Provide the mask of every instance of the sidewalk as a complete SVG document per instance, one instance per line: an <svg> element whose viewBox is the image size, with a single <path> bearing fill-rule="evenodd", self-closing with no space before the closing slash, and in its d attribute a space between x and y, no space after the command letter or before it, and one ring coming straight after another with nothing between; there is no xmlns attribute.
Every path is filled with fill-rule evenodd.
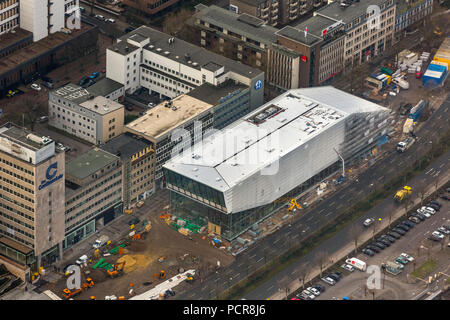
<svg viewBox="0 0 450 320"><path fill-rule="evenodd" d="M334 262L338 261L346 257L351 252L354 250L354 244L355 243L351 242L337 252L334 252L329 258L330 262L324 265L323 270L323 274L325 274L327 268L333 266ZM298 279L293 280L288 288L288 292L292 293L302 287L302 282ZM372 238L373 234L372 228L363 233L359 239L358 238L358 243L364 243ZM281 290L275 294L270 297L269 300L282 300L286 298L286 288L281 288ZM320 268L318 267L311 270L310 275L306 278L305 283L320 275ZM401 206L392 216L392 221L394 221L404 215L405 215L405 209ZM386 219L381 222L376 236L381 233L383 233L385 228L389 227L389 220ZM446 184L450 179L450 172L447 172L445 176L441 177L439 185L439 188ZM413 200L413 204L409 207L411 208L420 204L421 200L419 196ZM431 184L429 187L429 192L426 194L429 194L435 190L435 185Z"/></svg>

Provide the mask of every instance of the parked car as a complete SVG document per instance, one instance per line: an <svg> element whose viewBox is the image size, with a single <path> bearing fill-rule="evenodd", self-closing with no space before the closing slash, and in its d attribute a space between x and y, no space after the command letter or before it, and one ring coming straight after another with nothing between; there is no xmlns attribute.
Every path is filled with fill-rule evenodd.
<svg viewBox="0 0 450 320"><path fill-rule="evenodd" d="M435 235L431 234L428 236L428 239L436 242L443 240L441 238Z"/></svg>
<svg viewBox="0 0 450 320"><path fill-rule="evenodd" d="M327 277L332 279L336 282L340 281L339 280L339 277L333 274L329 274L328 276L327 274Z"/></svg>
<svg viewBox="0 0 450 320"><path fill-rule="evenodd" d="M396 239L390 236L386 235L383 235L379 238L381 238L390 242L390 243L394 243L396 240Z"/></svg>
<svg viewBox="0 0 450 320"><path fill-rule="evenodd" d="M422 214L417 212L413 214L411 214L419 219L419 220L423 221L427 218Z"/></svg>
<svg viewBox="0 0 450 320"><path fill-rule="evenodd" d="M442 205L439 201L435 200L431 200L433 201L429 201L431 202L429 203L439 206L441 209Z"/></svg>
<svg viewBox="0 0 450 320"><path fill-rule="evenodd" d="M450 196L445 194L442 194L440 197L445 200L448 201L450 201Z"/></svg>
<svg viewBox="0 0 450 320"><path fill-rule="evenodd" d="M79 86L82 86L89 81L89 77L83 77L78 83Z"/></svg>
<svg viewBox="0 0 450 320"><path fill-rule="evenodd" d="M338 278L338 282L343 276L343 274L339 271L335 271L332 275L337 277Z"/></svg>
<svg viewBox="0 0 450 320"><path fill-rule="evenodd" d="M405 253L401 253L400 256L405 258L410 262L414 261L414 258L411 256Z"/></svg>
<svg viewBox="0 0 450 320"><path fill-rule="evenodd" d="M450 234L450 230L446 229L448 228L442 227L440 227L436 230L443 234L448 235Z"/></svg>
<svg viewBox="0 0 450 320"><path fill-rule="evenodd" d="M439 231L435 231L431 233L433 234L432 235L437 237L441 239L443 239L445 236L441 233Z"/></svg>
<svg viewBox="0 0 450 320"><path fill-rule="evenodd" d="M444 225L442 226L448 230L450 230L450 225Z"/></svg>
<svg viewBox="0 0 450 320"><path fill-rule="evenodd" d="M367 248L364 248L362 251L363 253L369 256L373 256L375 255L374 251L371 250Z"/></svg>
<svg viewBox="0 0 450 320"><path fill-rule="evenodd" d="M392 230L397 233L403 236L404 235L407 233L403 230L398 228L393 228Z"/></svg>
<svg viewBox="0 0 450 320"><path fill-rule="evenodd" d="M432 203L428 203L430 204L427 204L427 207L434 209L436 212L439 211L440 211L440 207Z"/></svg>
<svg viewBox="0 0 450 320"><path fill-rule="evenodd" d="M382 250L384 250L387 246L380 242L375 242L371 244L381 249Z"/></svg>
<svg viewBox="0 0 450 320"><path fill-rule="evenodd" d="M302 291L302 294L306 295L311 300L315 299L316 296L311 292L305 289L305 290Z"/></svg>
<svg viewBox="0 0 450 320"><path fill-rule="evenodd" d="M418 217L414 216L410 216L408 219L413 222L417 224L421 222L421 221Z"/></svg>
<svg viewBox="0 0 450 320"><path fill-rule="evenodd" d="M406 232L410 231L409 230L409 227L401 223L397 225L396 224L396 228L400 229Z"/></svg>
<svg viewBox="0 0 450 320"><path fill-rule="evenodd" d="M312 286L313 288L317 290L321 293L325 292L326 290L325 286L324 286L320 284L316 284Z"/></svg>
<svg viewBox="0 0 450 320"><path fill-rule="evenodd" d="M38 91L42 90L41 89L41 88L38 84L34 83L30 85L30 87L35 90Z"/></svg>
<svg viewBox="0 0 450 320"><path fill-rule="evenodd" d="M409 227L409 228L413 228L415 225L414 223L410 221L405 220L401 222L403 224Z"/></svg>
<svg viewBox="0 0 450 320"><path fill-rule="evenodd" d="M88 78L88 81L83 84L82 87L85 88L86 88L96 83L95 82L93 79Z"/></svg>
<svg viewBox="0 0 450 320"><path fill-rule="evenodd" d="M87 255L83 255L76 260L76 264L80 265L83 264L88 261L88 259Z"/></svg>
<svg viewBox="0 0 450 320"><path fill-rule="evenodd" d="M36 121L36 122L41 123L47 122L49 120L48 116L43 116L39 117Z"/></svg>
<svg viewBox="0 0 450 320"><path fill-rule="evenodd" d="M401 237L401 235L393 231L391 231L388 233L386 234L396 239L400 239Z"/></svg>
<svg viewBox="0 0 450 320"><path fill-rule="evenodd" d="M115 23L115 20L111 18L109 18L105 20L105 22L110 23Z"/></svg>
<svg viewBox="0 0 450 320"><path fill-rule="evenodd" d="M312 293L316 296L319 296L320 295L320 291L312 287L308 287L306 290Z"/></svg>
<svg viewBox="0 0 450 320"><path fill-rule="evenodd" d="M348 264L344 264L340 266L342 267L340 268L342 268L350 272L352 272L356 269L354 267Z"/></svg>
<svg viewBox="0 0 450 320"><path fill-rule="evenodd" d="M410 263L408 262L410 261L405 258L401 256L400 256L396 258L395 261L404 265L406 265L408 263Z"/></svg>
<svg viewBox="0 0 450 320"><path fill-rule="evenodd" d="M98 14L94 16L95 18L101 21L105 21L105 17L101 15Z"/></svg>
<svg viewBox="0 0 450 320"><path fill-rule="evenodd" d="M368 245L367 248L377 253L381 252L381 249L376 246L372 245Z"/></svg>
<svg viewBox="0 0 450 320"><path fill-rule="evenodd" d="M300 300L310 300L310 298L306 295L302 293L300 293L295 296Z"/></svg>
<svg viewBox="0 0 450 320"><path fill-rule="evenodd" d="M139 208L143 206L144 204L144 202L142 201L138 201L136 205L137 208Z"/></svg>
<svg viewBox="0 0 450 320"><path fill-rule="evenodd" d="M366 227L368 227L373 224L374 220L375 222L374 218L370 218L366 219L363 223L363 225Z"/></svg>
<svg viewBox="0 0 450 320"><path fill-rule="evenodd" d="M94 79L98 77L99 76L99 72L93 72L89 77L90 79Z"/></svg>
<svg viewBox="0 0 450 320"><path fill-rule="evenodd" d="M381 239L378 241L377 242L381 243L387 247L388 247L392 244L391 243L389 240L385 239Z"/></svg>
<svg viewBox="0 0 450 320"><path fill-rule="evenodd" d="M321 280L330 285L335 285L336 283L336 281L331 278L327 277L323 277L322 279L321 277Z"/></svg>
<svg viewBox="0 0 450 320"><path fill-rule="evenodd" d="M422 206L421 210L424 212L434 215L436 212L433 208L424 206Z"/></svg>
<svg viewBox="0 0 450 320"><path fill-rule="evenodd" d="M148 108L152 108L155 107L155 104L151 102L149 102L147 106Z"/></svg>

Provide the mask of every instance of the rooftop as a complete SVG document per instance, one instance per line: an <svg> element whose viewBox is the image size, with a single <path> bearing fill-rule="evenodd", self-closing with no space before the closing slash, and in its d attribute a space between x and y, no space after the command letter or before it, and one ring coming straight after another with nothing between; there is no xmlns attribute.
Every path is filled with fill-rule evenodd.
<svg viewBox="0 0 450 320"><path fill-rule="evenodd" d="M93 27L83 23L82 22L80 30L74 30L72 34L70 35L60 32L58 32L51 34L45 38L31 44L14 52L13 54L7 56L0 59L0 74L5 73L23 64L28 62L33 59L36 59L43 54L49 51L57 48L67 42L75 38L80 34L88 30L93 28Z"/></svg>
<svg viewBox="0 0 450 320"><path fill-rule="evenodd" d="M106 96L115 91L123 87L123 85L111 79L105 77L89 87L88 86L88 91L94 95L102 96Z"/></svg>
<svg viewBox="0 0 450 320"><path fill-rule="evenodd" d="M237 93L238 90L242 91L248 88L248 86L240 84L235 84L235 81L229 80L218 86L214 86L208 83L203 84L187 93L187 95L200 100L208 103L215 106L221 103L220 100L225 97L232 93Z"/></svg>
<svg viewBox="0 0 450 320"><path fill-rule="evenodd" d="M309 46L313 45L322 41L322 39L314 35L308 31L305 36L304 28L303 30L295 28L290 26L287 26L277 32L277 35L283 36L287 38L291 39Z"/></svg>
<svg viewBox="0 0 450 320"><path fill-rule="evenodd" d="M97 113L101 115L104 115L117 110L124 107L123 106L123 105L119 103L101 96L97 96L93 99L87 100L84 102L80 104L80 106Z"/></svg>
<svg viewBox="0 0 450 320"><path fill-rule="evenodd" d="M0 237L0 243L1 243L22 253L26 255L32 253L33 251L33 249L26 246L18 242L6 237Z"/></svg>
<svg viewBox="0 0 450 320"><path fill-rule="evenodd" d="M66 164L66 175L74 177L80 180L82 180L90 176L99 170L113 163L119 159L118 157L103 150L96 148L94 148L89 151L80 155Z"/></svg>
<svg viewBox="0 0 450 320"><path fill-rule="evenodd" d="M136 138L131 134L129 133L124 133L110 140L104 144L101 148L106 151L110 153L120 157L120 159L124 162L128 161L131 156L148 147L150 147L150 144L151 143L140 137Z"/></svg>
<svg viewBox="0 0 450 320"><path fill-rule="evenodd" d="M253 112L237 121L220 131L209 136L183 153L169 160L164 167L220 191L224 192L288 154L301 146L307 147L310 140L325 133L327 129L342 121L352 113L379 111L386 110L378 105L329 86L303 89L293 89L268 102Z"/></svg>
<svg viewBox="0 0 450 320"><path fill-rule="evenodd" d="M255 23L258 18L253 17L249 20L248 15L242 14L241 15L214 5L209 6L199 5L195 7L199 12L195 13L192 17L197 18L220 27L224 28L240 35L244 35L250 39L258 41L262 43L269 44L277 42L277 37L275 33L278 29L264 24Z"/></svg>
<svg viewBox="0 0 450 320"><path fill-rule="evenodd" d="M172 100L172 106L168 107L165 106L167 102L160 103L160 104L149 110L141 117L126 125L127 129L138 134L142 134L150 138L155 139L164 134L199 115L211 108L212 105L185 94L184 94L177 97Z"/></svg>
<svg viewBox="0 0 450 320"><path fill-rule="evenodd" d="M113 50L117 45L124 46L127 44L126 39L134 37L137 34L145 38L149 38L150 42L144 48L148 50L172 60L177 61L192 68L200 70L203 66L213 64L225 67L225 72L230 71L251 78L253 78L262 73L262 71L243 64L214 53L205 49L177 38L170 42L168 41L172 36L146 26L142 26L118 39L121 41L108 49ZM132 47L129 43L128 47Z"/></svg>
<svg viewBox="0 0 450 320"><path fill-rule="evenodd" d="M9 32L0 35L0 52L5 49L24 39L29 38L32 42L32 33L23 29L19 28L15 28L14 33Z"/></svg>
<svg viewBox="0 0 450 320"><path fill-rule="evenodd" d="M307 32L318 37L322 38L323 36L323 30L337 23L335 22L337 21L318 15L316 15L302 22L295 26L298 30L303 31L304 31L307 26Z"/></svg>
<svg viewBox="0 0 450 320"><path fill-rule="evenodd" d="M340 1L335 1L315 11L315 14L324 16L339 22L341 20L346 24L352 22L353 20L366 14L368 7L372 5L377 5L379 6L387 2L387 0L360 0L358 1L348 1L352 3L344 8L340 6Z"/></svg>
<svg viewBox="0 0 450 320"><path fill-rule="evenodd" d="M7 123L2 127L0 127L0 136L9 140L19 145L27 148L33 151L37 151L41 149L53 141L49 138L45 138L44 143L39 143L36 141L41 140L42 142L42 137L34 135L31 131L29 131L24 128L15 125L11 123ZM30 139L31 136L33 140Z"/></svg>

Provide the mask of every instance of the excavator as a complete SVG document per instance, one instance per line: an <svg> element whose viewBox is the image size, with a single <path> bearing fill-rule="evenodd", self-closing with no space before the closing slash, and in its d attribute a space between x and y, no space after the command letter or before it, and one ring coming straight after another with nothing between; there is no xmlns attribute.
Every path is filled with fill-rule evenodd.
<svg viewBox="0 0 450 320"><path fill-rule="evenodd" d="M119 263L118 263L114 265L113 269L111 269L107 270L108 275L112 278L115 278L123 274L123 270L126 262L124 261Z"/></svg>
<svg viewBox="0 0 450 320"><path fill-rule="evenodd" d="M397 202L401 202L405 199L409 197L412 193L412 188L408 186L404 186L402 190L397 191L394 197L394 198Z"/></svg>
<svg viewBox="0 0 450 320"><path fill-rule="evenodd" d="M163 270L161 270L159 274L157 273L152 276L152 280L154 280L156 278L160 279L164 279L166 276L165 271Z"/></svg>
<svg viewBox="0 0 450 320"><path fill-rule="evenodd" d="M301 207L297 202L295 198L293 198L293 200L292 198L290 202L292 205L287 209L290 211L291 211L295 208L301 209Z"/></svg>
<svg viewBox="0 0 450 320"><path fill-rule="evenodd" d="M94 287L95 284L92 278L86 278L85 284L84 282L79 289L75 289L71 290L67 288L63 289L63 296L65 299L69 299L76 296L76 295L80 294L83 290L88 289L92 287Z"/></svg>
<svg viewBox="0 0 450 320"><path fill-rule="evenodd" d="M194 282L195 279L193 275L189 274L185 275L187 276L186 278L186 282L190 283Z"/></svg>

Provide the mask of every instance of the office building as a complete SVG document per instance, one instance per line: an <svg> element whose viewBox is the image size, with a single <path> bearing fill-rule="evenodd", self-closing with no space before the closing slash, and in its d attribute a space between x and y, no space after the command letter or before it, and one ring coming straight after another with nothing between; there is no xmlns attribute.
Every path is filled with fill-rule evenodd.
<svg viewBox="0 0 450 320"><path fill-rule="evenodd" d="M19 27L19 0L8 0L4 1L0 1L0 35L8 32L15 29L15 28Z"/></svg>
<svg viewBox="0 0 450 320"><path fill-rule="evenodd" d="M239 63L151 28L143 26L118 39L118 43L107 49L107 56L106 77L124 85L125 92L132 93L137 89L142 87L157 93L162 97L173 98L199 87L207 83L217 87L229 79L250 87L250 105L254 107L263 104L263 96L258 89L264 85L264 73L259 70Z"/></svg>
<svg viewBox="0 0 450 320"><path fill-rule="evenodd" d="M55 142L46 137L39 137L20 127L8 123L0 128L0 260L5 264L23 270L23 274L29 274L29 269L36 270L41 266L45 267L56 261L57 258L62 256L62 242L64 238L64 192L65 156L64 152L55 151Z"/></svg>
<svg viewBox="0 0 450 320"><path fill-rule="evenodd" d="M97 148L94 148L89 151L77 157L66 164L65 195L65 221L63 245L64 250L69 248L81 240L100 229L123 213L122 196L122 165L119 157Z"/></svg>
<svg viewBox="0 0 450 320"><path fill-rule="evenodd" d="M110 80L107 80L114 83L108 90L100 90L100 87L89 88L85 89L77 85L71 84L49 92L49 124L54 127L69 133L93 144L100 145L117 136L123 132L124 116L124 106L116 101L107 98L96 93L105 94L114 99L118 99L123 93L123 86Z"/></svg>
<svg viewBox="0 0 450 320"><path fill-rule="evenodd" d="M341 156L345 159L346 165L354 160L371 152L385 141L389 125L389 110L373 103L328 86L322 87L290 90L262 106L221 131L210 135L184 152L170 159L163 167L167 188L171 191L169 213L201 225L208 225L208 230L220 235L227 240L233 240L253 225L263 220L287 203L276 199L297 197L310 187L325 180L331 175L342 169Z"/></svg>
<svg viewBox="0 0 450 320"><path fill-rule="evenodd" d="M123 183L123 204L125 208L130 208L139 201L144 200L154 193L154 173L155 155L151 142L139 136L126 132L110 140L101 147L104 150L121 158L123 175L122 179Z"/></svg>
<svg viewBox="0 0 450 320"><path fill-rule="evenodd" d="M145 13L147 15L154 15L159 13L163 10L177 3L180 0L142 0L138 1L132 0L122 0L121 2L128 7L133 9L141 13Z"/></svg>
<svg viewBox="0 0 450 320"><path fill-rule="evenodd" d="M397 0L396 3L395 30L395 36L397 41L403 37L406 30L408 28L419 22L423 21L424 18L432 13L433 5L433 0Z"/></svg>

